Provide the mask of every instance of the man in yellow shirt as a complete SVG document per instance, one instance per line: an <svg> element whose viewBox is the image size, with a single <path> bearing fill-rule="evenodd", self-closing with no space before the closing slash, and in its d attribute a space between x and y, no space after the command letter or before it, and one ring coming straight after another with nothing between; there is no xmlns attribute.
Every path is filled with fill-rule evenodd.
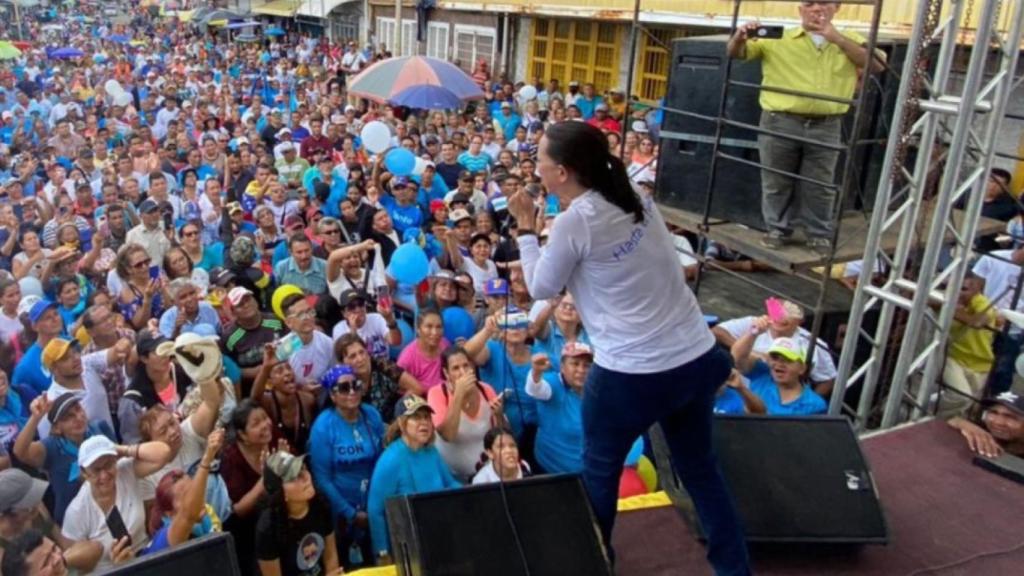
<svg viewBox="0 0 1024 576"><path fill-rule="evenodd" d="M946 361L942 376L944 384L951 389L943 393L939 411L944 416L963 414L973 403L972 398L980 399L995 359L992 343L996 332L996 311L988 299L982 294L983 280L974 276L965 278L958 300L953 323L950 330L947 346Z"/></svg>
<svg viewBox="0 0 1024 576"><path fill-rule="evenodd" d="M789 134L815 143L840 144L842 119L850 107L844 103L781 92L790 91L848 100L853 97L859 74L869 60L863 37L853 32L839 32L831 23L840 6L840 2L804 2L799 4L800 26L785 30L780 39L756 39L753 35L761 23L753 22L739 27L728 43L728 56L748 60L761 59L763 68L763 79L760 100L762 111L760 127L773 133ZM792 221L798 216L806 230L808 247L823 255L830 253L835 190L818 184L798 180L779 172L795 174L817 182L834 183L839 151L768 134L760 134L759 141L763 183L762 212L768 232L762 240L765 247L780 249L793 233ZM872 69L879 72L884 66L877 59ZM799 182L800 194L795 194Z"/></svg>

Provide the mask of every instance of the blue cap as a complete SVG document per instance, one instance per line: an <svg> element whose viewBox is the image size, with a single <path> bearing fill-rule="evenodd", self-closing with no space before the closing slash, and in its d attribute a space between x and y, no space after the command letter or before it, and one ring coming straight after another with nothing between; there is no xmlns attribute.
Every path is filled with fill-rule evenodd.
<svg viewBox="0 0 1024 576"><path fill-rule="evenodd" d="M409 178L404 176L396 176L391 179L392 184L392 188L401 186L403 187L409 185Z"/></svg>
<svg viewBox="0 0 1024 576"><path fill-rule="evenodd" d="M509 293L509 288L508 281L502 278L494 278L487 281L484 286L484 292L485 296L507 296Z"/></svg>
<svg viewBox="0 0 1024 576"><path fill-rule="evenodd" d="M34 304L30 310L29 315L30 321L34 324L38 322L46 311L57 308L57 304L53 301L44 299Z"/></svg>
<svg viewBox="0 0 1024 576"><path fill-rule="evenodd" d="M151 198L147 198L140 204L139 208L139 212L144 214L149 213L158 209L159 207L157 203Z"/></svg>

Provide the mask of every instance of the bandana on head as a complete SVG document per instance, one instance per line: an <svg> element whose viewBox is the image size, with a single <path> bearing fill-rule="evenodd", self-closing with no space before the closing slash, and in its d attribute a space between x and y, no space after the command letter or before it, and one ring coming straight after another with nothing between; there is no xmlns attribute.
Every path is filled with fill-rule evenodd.
<svg viewBox="0 0 1024 576"><path fill-rule="evenodd" d="M321 377L320 382L321 386L328 389L332 389L337 383L338 379L344 376L354 376L354 372L350 366L343 364L335 366L329 370Z"/></svg>

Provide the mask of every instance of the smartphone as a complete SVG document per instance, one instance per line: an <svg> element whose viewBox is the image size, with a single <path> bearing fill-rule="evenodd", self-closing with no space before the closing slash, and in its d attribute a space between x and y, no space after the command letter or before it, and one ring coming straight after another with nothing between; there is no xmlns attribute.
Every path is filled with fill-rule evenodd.
<svg viewBox="0 0 1024 576"><path fill-rule="evenodd" d="M755 28L748 33L748 37L754 39L782 39L784 32L784 26L763 26L763 25Z"/></svg>
<svg viewBox="0 0 1024 576"><path fill-rule="evenodd" d="M125 525L122 517L117 507L114 506L106 519L106 524L114 541L118 541L127 537L129 546L130 546L132 542L131 537Z"/></svg>
<svg viewBox="0 0 1024 576"><path fill-rule="evenodd" d="M376 287L377 311L383 314L391 311L393 304L389 286L385 285Z"/></svg>
<svg viewBox="0 0 1024 576"><path fill-rule="evenodd" d="M160 267L154 265L149 268L149 275L150 279L155 280L160 277Z"/></svg>

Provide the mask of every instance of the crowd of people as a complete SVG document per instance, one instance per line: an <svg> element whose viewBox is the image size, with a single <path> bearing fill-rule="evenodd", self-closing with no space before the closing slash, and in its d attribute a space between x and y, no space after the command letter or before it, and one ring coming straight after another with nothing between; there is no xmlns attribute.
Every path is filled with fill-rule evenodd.
<svg viewBox="0 0 1024 576"><path fill-rule="evenodd" d="M474 76L486 97L458 111L422 111L374 104L346 93L346 78L389 54L291 32L248 44L128 5L118 24L86 5L41 11L21 56L0 63L0 573L12 575L97 571L219 530L232 533L243 574L322 574L392 561L384 504L389 497L544 474L580 472L584 467L583 397L596 357L585 323L607 340L619 309L582 318L574 295L560 286L528 287L529 270L567 205L549 190L567 171L597 164L633 189L637 210L651 210L657 151L649 115L632 113L619 89L600 96L590 84L533 81L532 91L477 64ZM836 371L829 351L811 343L799 305L783 301L773 314L726 321L713 330L718 344L731 352L736 368L715 394L715 413L807 415L824 413ZM392 133L389 149L405 148L423 162L415 174L396 174L362 142L362 129L372 122L383 122ZM522 235L508 200L528 195L538 218ZM623 464L619 497L644 491L633 453ZM1024 422L1020 401L1003 398L999 420ZM428 262L421 278L408 283L410 246ZM678 266L660 272L686 280L694 261L681 253ZM961 421L973 444L996 450L969 422ZM69 61L47 50L63 43L84 54ZM639 240L634 237L615 247L615 258L628 256ZM999 427L1000 442L1021 442L1017 437ZM583 165L574 151L597 151ZM651 453L638 437L635 453Z"/></svg>

